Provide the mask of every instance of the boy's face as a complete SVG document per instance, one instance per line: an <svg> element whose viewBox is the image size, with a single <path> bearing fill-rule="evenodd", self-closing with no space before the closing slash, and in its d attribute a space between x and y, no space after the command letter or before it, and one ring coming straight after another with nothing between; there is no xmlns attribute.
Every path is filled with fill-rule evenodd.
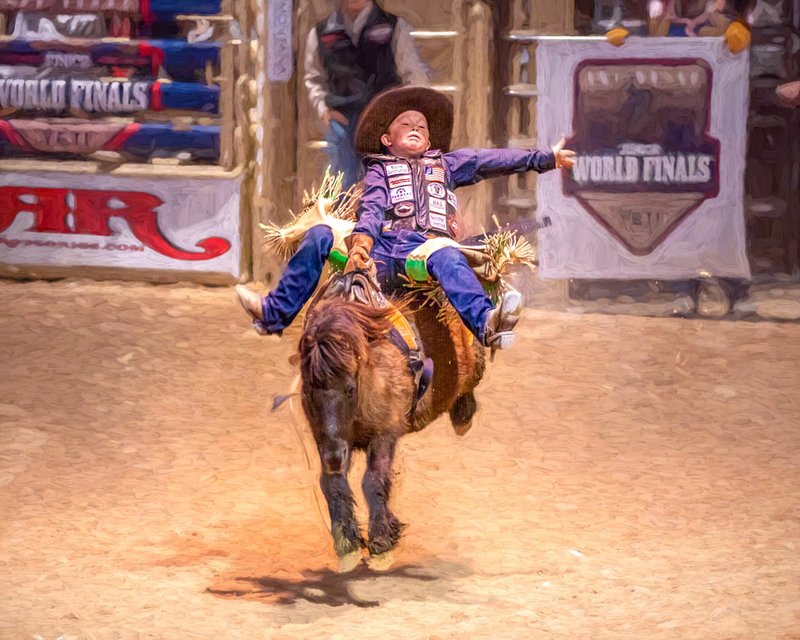
<svg viewBox="0 0 800 640"><path fill-rule="evenodd" d="M424 115L417 111L410 110L402 113L393 120L387 131L381 138L382 143L392 155L403 158L420 158L430 147L430 135L427 121Z"/></svg>

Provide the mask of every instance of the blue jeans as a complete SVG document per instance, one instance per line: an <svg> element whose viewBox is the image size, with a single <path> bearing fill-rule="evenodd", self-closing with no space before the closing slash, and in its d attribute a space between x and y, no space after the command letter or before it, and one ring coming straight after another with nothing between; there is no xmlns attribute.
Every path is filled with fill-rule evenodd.
<svg viewBox="0 0 800 640"><path fill-rule="evenodd" d="M427 261L428 272L441 286L448 300L453 306L468 329L482 342L484 338L488 314L493 309L493 305L463 254L455 247L445 247L432 254ZM379 281L386 292L401 291L405 281L398 276L405 273L405 257L392 257L375 251L372 256L376 264Z"/></svg>
<svg viewBox="0 0 800 640"><path fill-rule="evenodd" d="M355 149L354 138L355 127L357 122L357 116L350 116L349 124L345 126L331 119L328 130L325 135L326 146L325 150L330 160L331 173L343 172L343 189L347 189L360 179L360 161Z"/></svg>
<svg viewBox="0 0 800 640"><path fill-rule="evenodd" d="M329 227L322 225L317 225L308 230L297 251L289 261L281 275L277 286L266 296L262 299L263 325L271 333L279 333L291 324L315 290L333 245L333 235Z"/></svg>
<svg viewBox="0 0 800 640"><path fill-rule="evenodd" d="M318 225L309 229L296 252L289 261L274 289L262 299L263 324L270 333L278 333L290 325L312 295L318 283L333 245L333 234L326 225ZM446 247L432 254L427 261L428 270L431 276L440 283L447 297L467 327L479 340L483 342L488 314L493 309L493 305L463 254L453 247ZM392 256L393 239L382 235L372 256L376 264L378 280L386 293L402 292L405 281L398 276L405 273L405 254L407 249L414 245L419 246L426 239L417 233L404 233L403 249Z"/></svg>

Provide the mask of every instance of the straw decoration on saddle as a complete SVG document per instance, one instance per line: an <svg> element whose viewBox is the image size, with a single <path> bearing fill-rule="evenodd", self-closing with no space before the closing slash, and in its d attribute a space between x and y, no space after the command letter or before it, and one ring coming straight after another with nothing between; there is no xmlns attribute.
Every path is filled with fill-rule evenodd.
<svg viewBox="0 0 800 640"><path fill-rule="evenodd" d="M358 183L344 192L342 188L342 173L332 174L328 168L319 188L313 189L311 193L304 191L300 214L295 214L291 211L292 221L282 226L272 222L259 224L264 233L264 244L268 250L279 255L284 261L294 254L308 229L318 224L326 224L333 229L339 229L348 236L356 219L356 214L362 191L361 183Z"/></svg>
<svg viewBox="0 0 800 640"><path fill-rule="evenodd" d="M521 265L535 271L537 265L537 257L534 247L522 236L513 230L501 230L491 233L485 233L480 247L463 248L473 269L477 274L490 298L495 304L499 301L505 286L504 279L509 276L512 265ZM409 290L408 298L420 295L422 307L431 304L439 307L438 319L447 326L461 321L458 314L447 299L441 287L435 281L417 282L404 278L407 282L406 286ZM495 215L493 219L499 230L501 227Z"/></svg>

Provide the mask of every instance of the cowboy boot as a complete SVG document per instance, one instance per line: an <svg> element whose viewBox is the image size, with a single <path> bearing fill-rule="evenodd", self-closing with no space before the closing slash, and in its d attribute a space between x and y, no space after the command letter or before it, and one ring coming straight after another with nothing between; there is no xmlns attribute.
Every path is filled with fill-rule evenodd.
<svg viewBox="0 0 800 640"><path fill-rule="evenodd" d="M238 299L243 309L247 312L251 319L253 327L259 335L269 335L273 332L268 331L263 322L263 314L262 297L258 294L248 289L242 285L237 285L235 289Z"/></svg>
<svg viewBox="0 0 800 640"><path fill-rule="evenodd" d="M483 333L483 346L491 347L493 350L510 348L513 344L515 337L512 332L521 315L522 309L522 297L520 292L510 288L502 296L496 307L489 313L485 329Z"/></svg>

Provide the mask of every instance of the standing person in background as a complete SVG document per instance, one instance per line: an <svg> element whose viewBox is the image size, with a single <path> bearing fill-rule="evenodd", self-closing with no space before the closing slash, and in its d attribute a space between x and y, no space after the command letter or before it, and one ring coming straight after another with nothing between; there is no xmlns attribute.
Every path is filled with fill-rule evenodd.
<svg viewBox="0 0 800 640"><path fill-rule="evenodd" d="M344 173L343 188L348 188L360 178L360 162L354 146L354 131L360 113L373 96L390 87L402 84L428 84L428 75L412 40L410 27L405 20L385 11L374 0L339 0L337 9L311 29L307 40L305 58L305 82L312 108L322 122L332 171Z"/></svg>

